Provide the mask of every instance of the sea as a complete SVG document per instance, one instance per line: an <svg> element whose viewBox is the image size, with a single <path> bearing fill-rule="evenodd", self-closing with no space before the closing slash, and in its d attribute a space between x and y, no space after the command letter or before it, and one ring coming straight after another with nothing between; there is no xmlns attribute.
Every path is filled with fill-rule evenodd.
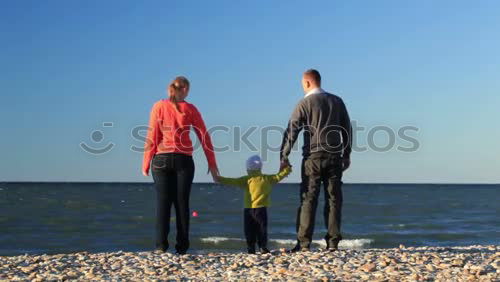
<svg viewBox="0 0 500 282"><path fill-rule="evenodd" d="M154 250L155 218L155 191L152 183L72 183L0 182L0 256L10 256L28 254L49 254L78 252L145 251ZM344 201L342 219L343 239L338 247L352 249L381 248L394 248L402 244L406 246L441 246L500 245L500 185L446 184L343 184ZM242 252L246 249L243 231L243 191L237 188L208 183L195 183L192 188L190 203L191 212L196 212L191 218L190 232L191 246L190 253L227 252ZM269 246L273 249L292 248L296 241L295 219L299 201L299 184L278 184L272 190L272 206L268 209L269 221ZM326 231L323 219L323 193L322 191L317 212L313 248L321 248L325 246L323 238ZM170 245L175 245L175 213L172 209Z"/></svg>

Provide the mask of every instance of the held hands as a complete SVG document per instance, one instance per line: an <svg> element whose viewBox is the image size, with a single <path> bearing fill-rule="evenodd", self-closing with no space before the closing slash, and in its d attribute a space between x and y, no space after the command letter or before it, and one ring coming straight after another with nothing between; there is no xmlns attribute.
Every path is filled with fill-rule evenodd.
<svg viewBox="0 0 500 282"><path fill-rule="evenodd" d="M142 173L144 176L148 177L149 175L149 170L143 170Z"/></svg>
<svg viewBox="0 0 500 282"><path fill-rule="evenodd" d="M291 168L291 166L288 160L282 160L280 163L280 167L279 171L282 171L284 168L289 167Z"/></svg>

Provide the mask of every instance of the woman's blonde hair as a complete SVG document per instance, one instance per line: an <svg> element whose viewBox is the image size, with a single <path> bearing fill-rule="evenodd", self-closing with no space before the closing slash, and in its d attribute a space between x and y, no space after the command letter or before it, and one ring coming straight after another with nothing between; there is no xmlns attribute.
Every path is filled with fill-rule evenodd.
<svg viewBox="0 0 500 282"><path fill-rule="evenodd" d="M182 76L178 76L169 84L168 91L169 95L169 99L174 105L176 109L179 113L183 114L180 110L178 103L178 99L176 95L181 89L186 88L188 91L190 85L189 81L186 77Z"/></svg>

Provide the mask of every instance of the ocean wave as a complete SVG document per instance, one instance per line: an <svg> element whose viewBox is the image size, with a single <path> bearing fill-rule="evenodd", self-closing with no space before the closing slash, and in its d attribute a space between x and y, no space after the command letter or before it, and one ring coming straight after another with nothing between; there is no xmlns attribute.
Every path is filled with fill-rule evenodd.
<svg viewBox="0 0 500 282"><path fill-rule="evenodd" d="M408 226L405 224L386 224L387 227L394 228L405 228Z"/></svg>
<svg viewBox="0 0 500 282"><path fill-rule="evenodd" d="M373 239L359 238L361 239L347 239L341 240L339 244L339 248L348 249L360 249L365 248L370 246L374 241ZM205 243L210 243L217 244L229 241L234 241L243 242L246 240L241 238L219 237L208 237L204 238L201 238L201 241ZM276 244L281 245L292 246L296 244L296 240L290 239L270 239L269 241ZM316 247L326 247L326 242L323 240L313 240L312 245Z"/></svg>
<svg viewBox="0 0 500 282"><path fill-rule="evenodd" d="M227 241L244 241L244 240L240 238L236 238L220 237L207 237L205 238L201 238L201 241L207 243L212 243L216 244Z"/></svg>
<svg viewBox="0 0 500 282"><path fill-rule="evenodd" d="M366 239L363 238L359 239L345 239L340 241L339 244L339 248L348 249L354 249L365 248L372 244L375 241L372 239ZM288 239L272 239L271 242L274 242L281 245L295 245L297 241L296 240ZM313 240L312 244L313 246L326 247L326 243L325 240Z"/></svg>

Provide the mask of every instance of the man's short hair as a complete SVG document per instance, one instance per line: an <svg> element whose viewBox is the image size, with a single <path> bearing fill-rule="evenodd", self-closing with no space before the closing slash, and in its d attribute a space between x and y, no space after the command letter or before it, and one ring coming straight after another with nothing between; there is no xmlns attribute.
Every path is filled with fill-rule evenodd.
<svg viewBox="0 0 500 282"><path fill-rule="evenodd" d="M318 85L321 85L321 76L319 72L315 69L308 69L308 70L304 72L304 76L309 79L313 81Z"/></svg>

